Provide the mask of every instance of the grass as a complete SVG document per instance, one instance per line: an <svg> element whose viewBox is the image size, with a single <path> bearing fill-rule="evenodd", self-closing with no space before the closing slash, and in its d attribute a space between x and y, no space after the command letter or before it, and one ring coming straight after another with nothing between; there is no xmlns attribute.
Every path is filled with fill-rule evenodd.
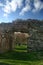
<svg viewBox="0 0 43 65"><path fill-rule="evenodd" d="M23 45L21 46L16 46L15 50L11 52L7 52L2 54L0 54L0 65L43 65L43 52L42 51L40 52L35 52L27 53L27 49L26 51L27 47Z"/></svg>

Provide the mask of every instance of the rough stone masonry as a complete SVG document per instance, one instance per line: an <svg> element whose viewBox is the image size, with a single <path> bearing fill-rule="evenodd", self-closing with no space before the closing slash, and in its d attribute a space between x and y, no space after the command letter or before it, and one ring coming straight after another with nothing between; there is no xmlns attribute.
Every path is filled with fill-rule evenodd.
<svg viewBox="0 0 43 65"><path fill-rule="evenodd" d="M43 32L42 28L37 29L39 30L31 29L32 28L29 29L30 37L28 37L27 42L27 50L28 52L35 51L43 51Z"/></svg>
<svg viewBox="0 0 43 65"><path fill-rule="evenodd" d="M12 35L7 32L5 33L1 32L0 35L0 53L1 53L13 50L14 48L14 46L13 43L14 45L13 40L13 35Z"/></svg>

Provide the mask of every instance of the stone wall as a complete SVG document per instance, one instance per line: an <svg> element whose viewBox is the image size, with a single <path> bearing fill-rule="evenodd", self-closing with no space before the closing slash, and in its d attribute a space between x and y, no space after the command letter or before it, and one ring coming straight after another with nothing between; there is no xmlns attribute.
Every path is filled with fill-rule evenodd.
<svg viewBox="0 0 43 65"><path fill-rule="evenodd" d="M43 51L43 33L42 32L38 30L39 31L34 30L30 30L31 32L30 37L28 37L27 42L27 48L28 52L35 51Z"/></svg>
<svg viewBox="0 0 43 65"><path fill-rule="evenodd" d="M13 35L12 35L8 33L0 33L0 53L2 53L6 51L10 51L14 49L14 44L13 39Z"/></svg>

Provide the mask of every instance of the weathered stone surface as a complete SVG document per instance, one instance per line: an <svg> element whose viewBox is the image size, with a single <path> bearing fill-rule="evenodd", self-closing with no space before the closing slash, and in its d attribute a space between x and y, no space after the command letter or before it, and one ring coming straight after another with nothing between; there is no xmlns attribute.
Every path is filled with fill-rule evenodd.
<svg viewBox="0 0 43 65"><path fill-rule="evenodd" d="M28 52L35 51L43 51L43 36L42 32L31 30L29 31L31 31L30 36L29 38L28 36L27 43L27 48Z"/></svg>
<svg viewBox="0 0 43 65"><path fill-rule="evenodd" d="M6 34L2 33L4 34L0 33L0 53L7 52L5 51L10 51L14 49L13 37L14 36L8 33L4 33Z"/></svg>

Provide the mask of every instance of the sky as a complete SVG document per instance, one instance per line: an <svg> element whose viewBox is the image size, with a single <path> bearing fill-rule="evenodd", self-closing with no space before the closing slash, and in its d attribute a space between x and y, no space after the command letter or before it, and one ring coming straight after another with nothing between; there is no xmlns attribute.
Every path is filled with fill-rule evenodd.
<svg viewBox="0 0 43 65"><path fill-rule="evenodd" d="M34 19L43 20L43 0L0 0L0 23L5 22L5 23L10 22L14 21L12 20L21 19Z"/></svg>

